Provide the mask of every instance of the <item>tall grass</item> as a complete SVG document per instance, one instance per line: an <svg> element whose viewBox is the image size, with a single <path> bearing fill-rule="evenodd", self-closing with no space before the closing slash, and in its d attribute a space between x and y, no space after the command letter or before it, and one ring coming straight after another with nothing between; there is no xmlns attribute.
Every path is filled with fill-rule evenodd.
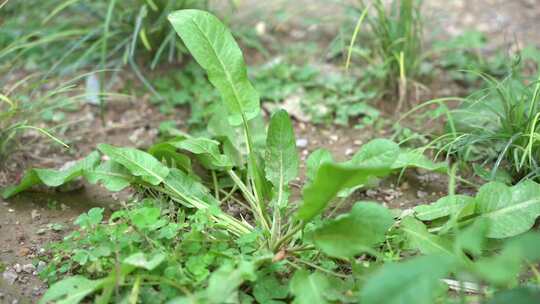
<svg viewBox="0 0 540 304"><path fill-rule="evenodd" d="M446 137L450 139L445 146L447 152L465 161L476 161L487 167L492 168L488 179L495 179L499 172L509 172L515 181L525 178L538 178L540 174L540 127L539 123L540 115L540 75L535 81L529 81L520 76L517 72L514 72L502 80L498 80L486 74L478 74L485 82L487 87L474 93L465 100L459 108L450 112L454 130Z"/></svg>
<svg viewBox="0 0 540 304"><path fill-rule="evenodd" d="M423 26L420 0L393 0L388 5L382 0L375 0L368 2L362 0L359 7L363 13L359 19L366 23L370 30L363 44L369 48L375 57L370 63L371 65L378 64L382 66L384 87L391 92L397 94L398 98L397 112L400 111L406 98L409 82L418 76L423 55L422 43L423 37ZM359 28L360 20L357 27Z"/></svg>
<svg viewBox="0 0 540 304"><path fill-rule="evenodd" d="M3 14L8 17L3 22L0 32L0 41L8 46L0 55L2 59L18 50L25 50L17 55L39 64L44 64L46 68L50 68L50 63L65 72L72 72L82 67L94 67L101 64L102 69L105 65L110 68L128 64L130 59L136 54L150 66L154 67L163 59L173 60L182 54L182 49L169 26L166 19L167 15L174 10L186 8L207 8L208 0L121 0L51 0L47 1L35 0L26 1L12 1L7 3L3 10Z"/></svg>

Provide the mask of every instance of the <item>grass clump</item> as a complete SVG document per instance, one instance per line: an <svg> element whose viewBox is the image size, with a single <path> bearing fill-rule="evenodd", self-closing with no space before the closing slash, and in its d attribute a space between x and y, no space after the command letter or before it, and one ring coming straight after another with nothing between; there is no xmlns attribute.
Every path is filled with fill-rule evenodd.
<svg viewBox="0 0 540 304"><path fill-rule="evenodd" d="M368 52L361 57L366 58L374 77L380 79L380 86L389 93L398 95L396 112L400 111L407 98L408 86L420 75L422 62L424 58L423 47L423 22L421 12L421 1L415 0L395 0L388 4L381 0L375 0L368 3L362 1L360 7L361 13L349 50L351 54L358 33L366 24L369 29L368 34L362 40Z"/></svg>
<svg viewBox="0 0 540 304"><path fill-rule="evenodd" d="M481 165L475 170L490 181L502 176L507 176L506 180L515 182L525 178L532 178L537 179L540 174L538 160L540 156L539 128L538 123L540 116L540 106L538 101L540 93L540 78L531 82L517 73L513 73L500 81L485 74L476 74L486 82L487 87L474 93L464 100L458 108L450 112L449 121L447 129L450 133L445 136L451 140L447 143L446 149L450 155L455 155L464 162L477 162ZM486 167L490 168L489 174L480 168Z"/></svg>

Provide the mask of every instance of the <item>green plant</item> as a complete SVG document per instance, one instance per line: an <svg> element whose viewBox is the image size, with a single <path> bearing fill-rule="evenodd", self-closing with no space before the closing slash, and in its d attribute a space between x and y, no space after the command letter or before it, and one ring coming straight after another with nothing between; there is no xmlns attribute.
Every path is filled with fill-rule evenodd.
<svg viewBox="0 0 540 304"><path fill-rule="evenodd" d="M0 93L0 163L5 161L10 154L16 152L19 147L18 136L25 131L34 131L50 139L54 142L65 147L69 146L50 132L47 127L41 126L46 114L52 113L56 110L66 109L76 103L76 97L71 98L67 96L69 92L74 92L72 85L73 80L65 82L47 92L43 91L43 83L45 83L45 79L37 79L40 75L34 74L23 78L15 82L5 86Z"/></svg>
<svg viewBox="0 0 540 304"><path fill-rule="evenodd" d="M422 2L418 0L395 0L388 6L382 0L375 0L368 4L361 0L360 8L362 12L359 18L352 41L349 47L349 55L347 61L347 67L350 60L350 55L356 39L357 32L365 20L371 30L367 44L371 53L364 56L370 65L382 65L382 71L375 71L382 74L383 87L392 92L396 92L398 96L397 113L401 110L403 104L406 100L408 87L411 81L415 80L420 74L424 55L422 46L423 34L423 24L420 7Z"/></svg>
<svg viewBox="0 0 540 304"><path fill-rule="evenodd" d="M434 53L440 54L440 60L437 61L441 68L448 71L452 79L464 85L469 86L473 85L480 80L479 73L490 75L497 78L502 78L508 73L507 56L499 52L492 56L484 54L487 43L487 37L481 33L476 31L468 31L460 35L445 41L439 41L434 44L433 49Z"/></svg>
<svg viewBox="0 0 540 304"><path fill-rule="evenodd" d="M104 225L103 209L92 209L74 221L80 228L62 242L52 245L53 263L42 275L55 281L61 273L79 273L53 284L42 299L42 303L78 303L90 296L99 303L120 302L222 303L259 302L337 303L343 302L378 303L430 303L447 300L443 282L457 286L462 303L468 297L463 288L465 280L474 280L473 289L481 299L496 299L512 294L513 299L536 298L539 290L526 286L518 288L517 276L526 264L539 261L539 235L534 233L513 238L529 230L540 213L539 186L531 180L510 188L496 183L486 184L475 197L456 196L451 179L448 197L398 216L378 203L357 201L348 213L332 216L341 204L333 204L337 197L345 198L358 188L376 184L377 180L410 167L447 172L446 164L430 162L419 150L405 150L389 140L377 139L366 144L347 162L335 162L328 151L318 149L306 160L307 180L302 190L300 203L294 205L289 184L297 176L299 164L292 124L286 112L281 110L272 114L267 133L253 126L259 115L258 94L248 80L241 52L227 28L214 16L204 11L181 10L168 17L185 44L222 96L224 109L214 122L215 139L179 134L144 151L101 144L96 151L66 170L34 169L27 172L21 183L3 191L3 197L8 198L37 184L57 186L82 176L92 183L100 183L110 191L119 191L131 185L146 199L112 215ZM493 297L478 285L485 281L496 292ZM231 204L241 207L239 213L226 212ZM391 260L418 254L425 255L397 262ZM486 245L490 239L504 239L503 243ZM191 169L192 160L200 166L200 170ZM500 255L491 251L499 244Z"/></svg>
<svg viewBox="0 0 540 304"><path fill-rule="evenodd" d="M538 139L538 120L540 116L540 110L538 106L540 87L539 79L531 82L516 74L512 74L501 81L484 74L477 74L489 84L486 89L477 91L463 101L460 107L449 112L448 133L440 141L449 155L456 155L465 162L476 161L481 164L475 171L489 180L494 180L508 171L515 181L524 178L537 178L539 173L537 160L540 155ZM489 167L491 172L482 174L482 167Z"/></svg>

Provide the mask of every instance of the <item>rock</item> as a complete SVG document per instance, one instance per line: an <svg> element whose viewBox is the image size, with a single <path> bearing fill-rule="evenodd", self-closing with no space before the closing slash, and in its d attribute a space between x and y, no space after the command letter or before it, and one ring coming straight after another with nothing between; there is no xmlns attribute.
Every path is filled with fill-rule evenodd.
<svg viewBox="0 0 540 304"><path fill-rule="evenodd" d="M38 211L37 209L33 209L31 212L31 217L33 221L34 221L38 220L41 216L41 215Z"/></svg>
<svg viewBox="0 0 540 304"><path fill-rule="evenodd" d="M14 265L13 268L16 273L21 273L22 271L22 267L21 265L17 263L17 264Z"/></svg>
<svg viewBox="0 0 540 304"><path fill-rule="evenodd" d="M36 231L37 236L38 235L42 235L46 233L46 229L42 228L40 228L40 229Z"/></svg>
<svg viewBox="0 0 540 304"><path fill-rule="evenodd" d="M87 103L95 106L100 105L100 96L99 98L100 90L100 83L98 78L95 73L91 74L86 77L86 101Z"/></svg>
<svg viewBox="0 0 540 304"><path fill-rule="evenodd" d="M13 285L16 280L17 280L18 276L16 272L12 270L6 270L3 274L2 276L5 281L11 285Z"/></svg>
<svg viewBox="0 0 540 304"><path fill-rule="evenodd" d="M26 273L31 274L36 270L36 267L32 264L26 264L22 266L22 270Z"/></svg>
<svg viewBox="0 0 540 304"><path fill-rule="evenodd" d="M26 247L22 247L19 251L19 255L22 256L28 256L31 252L30 248Z"/></svg>
<svg viewBox="0 0 540 304"><path fill-rule="evenodd" d="M337 135L333 134L331 135L330 136L330 141L333 142L337 142L339 138Z"/></svg>
<svg viewBox="0 0 540 304"><path fill-rule="evenodd" d="M308 143L308 140L305 138L299 138L298 140L297 138L296 144L298 148L303 148L307 147Z"/></svg>
<svg viewBox="0 0 540 304"><path fill-rule="evenodd" d="M419 198L423 198L427 196L428 194L427 192L423 191L419 191L421 190L417 191L417 197Z"/></svg>
<svg viewBox="0 0 540 304"><path fill-rule="evenodd" d="M309 115L302 109L301 105L301 101L304 96L302 92L291 95L286 98L280 106L287 111L291 117L293 117L300 122L309 122L311 119L310 115Z"/></svg>
<svg viewBox="0 0 540 304"><path fill-rule="evenodd" d="M41 272L46 268L47 264L43 261L39 261L37 265L37 272L39 273Z"/></svg>
<svg viewBox="0 0 540 304"><path fill-rule="evenodd" d="M255 29L258 36L262 36L266 35L267 30L266 23L262 21L260 21L256 24Z"/></svg>
<svg viewBox="0 0 540 304"><path fill-rule="evenodd" d="M378 194L377 190L369 189L366 191L366 195L371 198L373 198Z"/></svg>
<svg viewBox="0 0 540 304"><path fill-rule="evenodd" d="M78 160L70 160L72 161L68 161L63 164L59 169L60 171L64 171L69 169L75 165L76 163L77 165Z"/></svg>
<svg viewBox="0 0 540 304"><path fill-rule="evenodd" d="M345 151L345 155L348 156L350 156L354 154L354 150L351 148L347 148Z"/></svg>

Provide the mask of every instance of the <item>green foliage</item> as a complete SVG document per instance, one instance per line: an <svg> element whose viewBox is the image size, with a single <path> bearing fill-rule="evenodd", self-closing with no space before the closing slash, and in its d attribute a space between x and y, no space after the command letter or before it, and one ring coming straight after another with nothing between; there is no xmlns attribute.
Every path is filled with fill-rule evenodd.
<svg viewBox="0 0 540 304"><path fill-rule="evenodd" d="M353 122L357 128L373 125L380 116L380 111L368 104L377 98L378 94L369 77L353 77L338 70L330 70L325 66L311 64L300 66L279 58L251 71L254 84L260 93L262 101L285 103L285 107L295 107L302 115L301 119L308 119L315 123L331 123L346 126Z"/></svg>
<svg viewBox="0 0 540 304"><path fill-rule="evenodd" d="M488 175L487 180L498 180L505 175L505 171L509 171L515 182L523 178L537 178L539 172L537 162L539 156L538 129L538 122L540 110L538 100L540 89L540 84L537 80L529 83L519 75L513 74L501 81L487 75L480 74L488 84L488 88L474 93L463 102L459 108L449 112L446 140L442 140L442 144L449 155L454 155L465 162L480 161L478 173L487 170L490 174L479 174L483 176Z"/></svg>
<svg viewBox="0 0 540 304"><path fill-rule="evenodd" d="M421 14L421 1L415 0L393 0L388 6L384 1L376 0L367 4L362 0L359 8L362 13L366 11L367 15L361 14L357 26L362 26L361 22L365 21L370 30L365 42L368 50L362 57L366 58L370 67L372 77L380 79L383 90L395 93L399 96L398 105L398 111L406 97L409 81L416 79L420 76L424 58L423 47L423 22ZM355 33L348 52L351 53L354 46L357 32ZM375 65L383 67L377 69Z"/></svg>
<svg viewBox="0 0 540 304"><path fill-rule="evenodd" d="M220 92L229 114L229 120L232 125L240 125L244 120L244 123L258 115L259 111L259 95L247 78L247 71L241 51L229 30L214 16L210 13L196 10L180 10L168 16L169 20L195 59L208 74L209 80Z"/></svg>
<svg viewBox="0 0 540 304"><path fill-rule="evenodd" d="M437 256L434 255L415 258L402 263L390 263L385 265L376 273L372 277L366 284L361 291L360 296L360 303L394 303L433 303L436 298L444 289L440 280L446 276L450 271L451 265L445 257Z"/></svg>
<svg viewBox="0 0 540 304"><path fill-rule="evenodd" d="M265 155L266 169L266 177L273 185L276 189L288 184L298 175L299 158L296 149L296 142L292 123L286 111L280 110L273 114L269 125L268 132Z"/></svg>
<svg viewBox="0 0 540 304"><path fill-rule="evenodd" d="M215 116L208 128L209 137L194 137L178 132L146 151L102 144L84 160L63 171L32 169L20 185L5 190L4 196L8 197L38 184L56 186L81 176L117 191L129 184L138 190L132 201L104 221L104 209L94 208L74 221L78 228L59 242L51 244L48 267L40 274L52 284L41 302L70 303L93 300L98 303L242 303L246 302L341 303L439 303L449 299L444 283L454 278L458 286L484 284L498 291L494 297L479 288L475 292L484 300L498 300L511 292L524 299L535 297L535 291L519 289L518 277L525 275L525 267L540 261L540 234L528 232L539 214L538 184L530 180L509 188L496 182L485 185L474 198L453 194L429 206L420 207L396 217L394 212L374 202L359 202L347 213L335 217L325 212L338 195L346 198L358 188L411 167L446 172L448 165L429 161L420 150L406 150L386 139L377 139L367 143L348 161L336 162L328 151L318 150L307 161L309 179L302 190L300 205L291 204L289 183L297 176L299 162L292 123L285 110L273 113L267 133L260 122L258 97L248 79L240 50L223 24L207 12L189 10L173 13L170 18L186 45L207 72L213 85L219 90L228 115ZM465 304L469 295L461 291L452 295ZM240 212L232 212L231 206L239 207Z"/></svg>
<svg viewBox="0 0 540 304"><path fill-rule="evenodd" d="M507 72L509 68L506 63L508 57L501 53L498 53L493 56L488 56L483 53L488 41L486 36L480 32L474 31L467 31L460 35L444 41L437 41L434 45L433 49L442 57L437 61L441 68L448 72L452 79L464 85L468 86L475 85L480 79L478 73L486 74L498 78L502 78Z"/></svg>
<svg viewBox="0 0 540 304"><path fill-rule="evenodd" d="M312 231L311 240L323 252L331 256L342 258L350 258L367 251L369 253L374 246L384 241L386 233L393 223L393 217L389 210L376 203L368 202L357 202L353 207L350 213L338 216L336 219L327 221L320 227Z"/></svg>
<svg viewBox="0 0 540 304"><path fill-rule="evenodd" d="M2 195L4 198L8 198L32 187L33 186L41 184L53 187L57 187L73 180L83 175L88 169L93 169L99 161L99 154L95 152L87 156L87 157L68 168L60 171L49 169L32 169L26 173L18 185L9 187L3 190Z"/></svg>
<svg viewBox="0 0 540 304"><path fill-rule="evenodd" d="M166 16L174 10L189 8L206 8L208 4L206 0L189 0L181 1L159 0L148 1L144 0L112 1L55 0L47 1L32 0L21 2L8 2L2 10L14 17L3 24L0 34L1 45L8 45L7 49L0 53L0 58L13 58L13 52L19 49L24 49L23 58L27 65L45 65L49 68L51 64L56 68L61 67L61 72L68 73L82 67L102 65L102 68L113 67L124 64L137 53L140 58L146 58L149 65L154 66L165 59L170 61L182 54L182 48L177 45L173 31L166 20ZM24 23L24 28L19 27Z"/></svg>

